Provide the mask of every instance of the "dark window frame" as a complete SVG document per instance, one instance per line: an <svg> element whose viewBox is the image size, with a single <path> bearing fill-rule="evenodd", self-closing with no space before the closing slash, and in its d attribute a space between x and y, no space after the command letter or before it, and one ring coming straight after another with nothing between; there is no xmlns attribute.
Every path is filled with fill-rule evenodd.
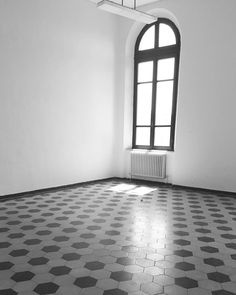
<svg viewBox="0 0 236 295"><path fill-rule="evenodd" d="M177 99L178 87L179 70L180 48L181 43L179 30L173 22L168 19L164 18L159 18L157 22L144 26L139 35L136 41L135 47L134 64L134 93L133 116L133 136L132 149L163 150L174 151L175 132L176 120ZM175 57L174 79L173 77L173 90L172 107L171 124L167 126L170 127L170 146L154 146L155 127L156 127L155 123L156 101L157 75L157 61L166 58L170 58ZM150 128L150 145L136 145L136 129L139 125L136 124L137 114L137 89L139 84L137 80L138 78L138 64L141 62L146 62L148 61L153 61L153 73L152 86L152 96L151 119L151 124L146 126ZM158 47L159 35L159 26L161 23L169 25L172 29L175 35L176 39L176 44L162 47ZM142 38L146 31L155 24L155 45L154 49L150 49L139 51L138 49ZM143 124L142 127L145 127Z"/></svg>

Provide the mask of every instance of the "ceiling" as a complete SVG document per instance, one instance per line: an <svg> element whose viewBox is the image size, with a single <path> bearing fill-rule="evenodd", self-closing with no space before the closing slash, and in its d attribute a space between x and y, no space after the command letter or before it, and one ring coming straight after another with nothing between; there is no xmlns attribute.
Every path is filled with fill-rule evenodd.
<svg viewBox="0 0 236 295"><path fill-rule="evenodd" d="M154 2L158 2L161 0L136 0L136 4L137 6L141 6L147 4L149 4ZM134 1L135 0L123 0L125 6L132 7L133 7ZM109 0L116 3L121 4L121 0ZM91 0L92 2L97 3L103 0Z"/></svg>

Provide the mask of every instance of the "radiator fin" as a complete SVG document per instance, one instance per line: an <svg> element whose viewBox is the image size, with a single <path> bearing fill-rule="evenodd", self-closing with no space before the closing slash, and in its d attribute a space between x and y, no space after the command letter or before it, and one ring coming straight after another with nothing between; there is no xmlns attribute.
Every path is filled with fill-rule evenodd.
<svg viewBox="0 0 236 295"><path fill-rule="evenodd" d="M162 178L162 179L166 177L166 155L164 154L160 154L137 152L131 152L131 178L135 178L136 176L141 177L153 179L153 178L157 179Z"/></svg>

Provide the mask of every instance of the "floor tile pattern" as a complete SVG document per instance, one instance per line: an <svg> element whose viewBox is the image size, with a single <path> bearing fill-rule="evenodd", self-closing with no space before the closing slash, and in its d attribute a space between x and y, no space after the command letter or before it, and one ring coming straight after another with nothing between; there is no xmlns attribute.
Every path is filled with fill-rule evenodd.
<svg viewBox="0 0 236 295"><path fill-rule="evenodd" d="M122 180L114 180L86 184L71 188L14 199L0 200L0 295L41 295L45 294L90 295L223 295L236 295L236 198L229 195L175 188L162 185L151 187L155 190L143 195L137 193L139 188L145 185L134 182L136 194L128 190L121 191L112 189L122 184Z"/></svg>

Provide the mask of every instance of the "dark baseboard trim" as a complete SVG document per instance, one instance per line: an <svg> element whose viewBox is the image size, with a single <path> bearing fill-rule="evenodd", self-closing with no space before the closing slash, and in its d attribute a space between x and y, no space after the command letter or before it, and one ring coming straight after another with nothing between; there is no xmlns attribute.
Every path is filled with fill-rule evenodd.
<svg viewBox="0 0 236 295"><path fill-rule="evenodd" d="M144 184L154 187L159 186L159 187L185 190L189 192L198 192L208 194L214 194L218 196L226 196L236 198L236 193L227 191L221 191L217 190L209 189L194 187L185 186L173 184L161 182L142 180L138 179L134 179L115 177L111 177L109 178L99 179L77 183L65 185L60 186L29 191L24 192L5 195L0 196L0 202L2 202L8 200L20 198L33 196L37 194L44 194L52 192L60 191L61 190L79 187L81 186L95 184L100 182L115 181L122 181L128 183L134 183L140 185L146 185Z"/></svg>
<svg viewBox="0 0 236 295"><path fill-rule="evenodd" d="M183 189L190 192L199 192L209 194L214 194L218 196L230 196L236 198L236 193L228 191L225 191L210 189L195 187L179 185L162 182L153 181L141 180L137 179L121 178L112 178L123 181L121 180L128 182L133 182L139 184L146 184L152 186L157 186L175 189Z"/></svg>
<svg viewBox="0 0 236 295"><path fill-rule="evenodd" d="M59 186L41 189L30 191L23 192L11 194L3 195L0 196L0 202L2 201L19 198L33 196L37 194L44 194L57 191L60 190L74 188L82 186L87 185L93 184L105 181L114 180L115 178L113 177L108 178L100 179L88 181L77 183Z"/></svg>
<svg viewBox="0 0 236 295"><path fill-rule="evenodd" d="M214 194L218 196L230 196L236 198L236 193L228 191L223 191L219 190L209 189L204 188L194 187L179 185L174 184L172 187L178 189L184 189L188 191L192 191L210 194Z"/></svg>

